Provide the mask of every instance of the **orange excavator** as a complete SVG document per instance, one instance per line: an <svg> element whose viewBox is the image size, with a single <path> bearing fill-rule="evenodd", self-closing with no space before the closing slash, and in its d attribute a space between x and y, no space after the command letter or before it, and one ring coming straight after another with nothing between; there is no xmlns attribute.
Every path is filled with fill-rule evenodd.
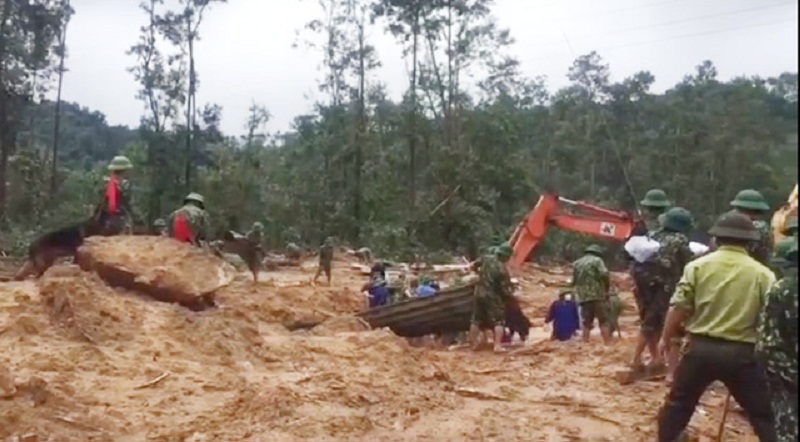
<svg viewBox="0 0 800 442"><path fill-rule="evenodd" d="M549 193L543 193L534 207L516 228L509 242L513 250L513 255L509 262L512 268L519 269L542 240L551 225L563 230L581 233L596 237L616 240L622 242L629 238L638 220L629 213L613 211L585 202L575 201Z"/></svg>

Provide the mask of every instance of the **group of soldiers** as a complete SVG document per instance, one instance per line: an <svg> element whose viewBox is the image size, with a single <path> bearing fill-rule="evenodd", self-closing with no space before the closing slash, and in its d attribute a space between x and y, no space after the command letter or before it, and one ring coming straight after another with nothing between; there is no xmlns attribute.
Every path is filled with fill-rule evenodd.
<svg viewBox="0 0 800 442"><path fill-rule="evenodd" d="M680 207L673 207L663 190L652 189L641 202L646 211L647 234L661 246L653 258L643 263L633 262L631 269L640 316L640 333L632 363L634 371L643 369L642 354L647 347L651 359L649 369L657 370L666 364L671 388L666 402L659 413L659 441L672 442L682 435L702 394L713 381L721 381L744 410L761 441L796 441L797 420L797 218L790 220L785 231L787 238L773 247L768 223L763 220L771 209L759 191L749 189L739 192L730 204L732 210L720 216L709 232L713 239L712 251L700 257L694 256L689 246L688 236L694 225L691 213Z"/></svg>

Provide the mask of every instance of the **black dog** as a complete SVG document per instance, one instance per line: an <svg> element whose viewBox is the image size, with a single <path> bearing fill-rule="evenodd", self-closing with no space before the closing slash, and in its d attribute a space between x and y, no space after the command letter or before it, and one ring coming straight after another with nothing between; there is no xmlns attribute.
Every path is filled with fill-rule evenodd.
<svg viewBox="0 0 800 442"><path fill-rule="evenodd" d="M77 250L87 237L101 234L103 229L94 221L90 220L62 228L42 235L30 244L28 254L28 260L13 278L18 281L26 279L31 273L38 278L60 258L65 257L72 257L77 261Z"/></svg>

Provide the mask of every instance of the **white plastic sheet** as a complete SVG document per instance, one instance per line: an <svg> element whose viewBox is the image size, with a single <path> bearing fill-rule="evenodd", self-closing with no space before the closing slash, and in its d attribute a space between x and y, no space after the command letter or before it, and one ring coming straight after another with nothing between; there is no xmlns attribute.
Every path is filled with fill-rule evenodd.
<svg viewBox="0 0 800 442"><path fill-rule="evenodd" d="M700 256L708 252L710 249L709 247L701 243L695 242L690 242L689 246L692 252L695 256Z"/></svg>
<svg viewBox="0 0 800 442"><path fill-rule="evenodd" d="M624 248L627 253L638 263L644 263L659 251L660 246L659 242L652 239L646 236L633 236L625 243Z"/></svg>

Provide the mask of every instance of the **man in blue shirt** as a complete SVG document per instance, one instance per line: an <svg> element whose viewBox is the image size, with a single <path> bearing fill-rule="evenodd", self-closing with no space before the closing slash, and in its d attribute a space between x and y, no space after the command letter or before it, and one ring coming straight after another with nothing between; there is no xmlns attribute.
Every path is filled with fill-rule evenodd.
<svg viewBox="0 0 800 442"><path fill-rule="evenodd" d="M559 294L559 299L553 302L550 307L545 323L553 323L553 330L551 340L567 341L571 339L579 328L580 324L577 305L569 292L563 292Z"/></svg>
<svg viewBox="0 0 800 442"><path fill-rule="evenodd" d="M427 297L435 295L437 292L437 290L434 286L433 281L429 280L428 278L423 276L419 279L419 284L415 291L415 295L418 297Z"/></svg>

